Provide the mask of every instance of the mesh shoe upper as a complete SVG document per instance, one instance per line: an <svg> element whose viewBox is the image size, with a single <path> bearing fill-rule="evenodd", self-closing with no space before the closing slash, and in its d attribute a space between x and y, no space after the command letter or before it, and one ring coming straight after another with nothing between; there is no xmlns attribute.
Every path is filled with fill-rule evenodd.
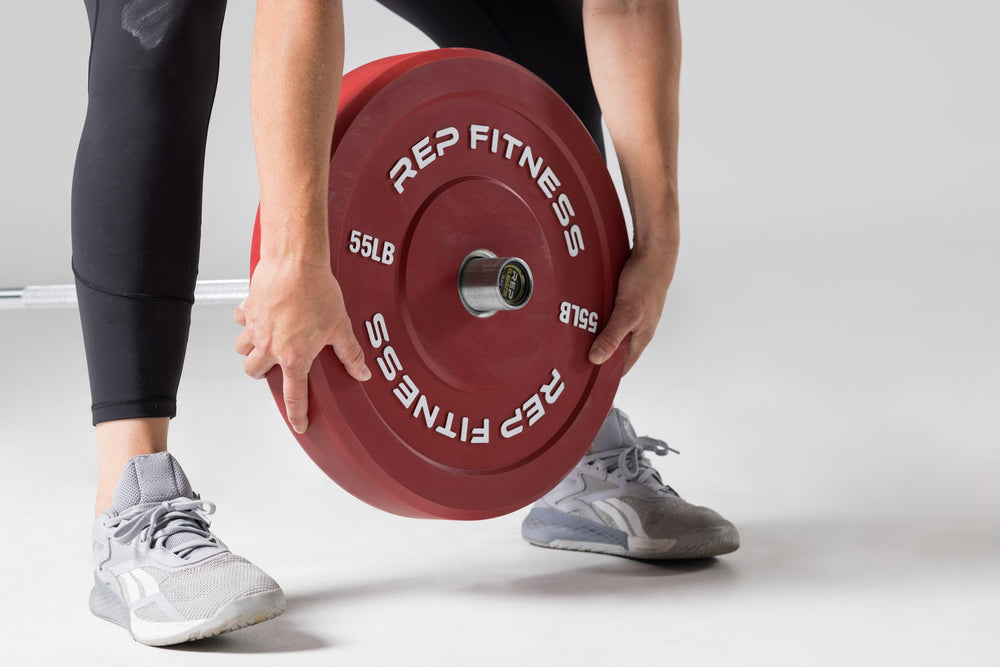
<svg viewBox="0 0 1000 667"><path fill-rule="evenodd" d="M276 589L277 583L259 568L240 556L228 552L217 557L208 559L196 567L168 570L151 567L146 569L157 583L164 595L183 616L190 619L210 617L214 612L229 601Z"/></svg>

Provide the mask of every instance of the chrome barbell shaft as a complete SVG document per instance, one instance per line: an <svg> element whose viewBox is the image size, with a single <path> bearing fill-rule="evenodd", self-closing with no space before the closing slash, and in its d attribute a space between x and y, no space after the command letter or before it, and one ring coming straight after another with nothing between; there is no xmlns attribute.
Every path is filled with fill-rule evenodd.
<svg viewBox="0 0 1000 667"><path fill-rule="evenodd" d="M76 285L39 285L14 288L0 289L0 309L43 308L68 308L77 306ZM196 304L238 304L248 295L249 280L210 280L197 282L194 296Z"/></svg>

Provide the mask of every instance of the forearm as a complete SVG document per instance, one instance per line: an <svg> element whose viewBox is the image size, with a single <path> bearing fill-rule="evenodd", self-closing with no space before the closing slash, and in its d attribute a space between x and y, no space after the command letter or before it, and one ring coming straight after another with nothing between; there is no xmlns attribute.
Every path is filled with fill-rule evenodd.
<svg viewBox="0 0 1000 667"><path fill-rule="evenodd" d="M251 99L253 130L260 186L262 237L261 258L313 263L329 263L329 243L327 225L327 202L330 148L343 68L344 46L342 6L340 0L258 0L251 70Z"/></svg>
<svg viewBox="0 0 1000 667"><path fill-rule="evenodd" d="M679 237L677 185L678 97L681 54L680 27L676 0L585 0L584 15L588 54L595 90L621 166L623 180L635 227L635 253L654 252L664 257L676 256Z"/></svg>

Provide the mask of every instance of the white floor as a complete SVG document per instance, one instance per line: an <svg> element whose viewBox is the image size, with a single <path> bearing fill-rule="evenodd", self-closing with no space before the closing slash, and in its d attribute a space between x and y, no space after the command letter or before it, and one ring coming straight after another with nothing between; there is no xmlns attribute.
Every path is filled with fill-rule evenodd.
<svg viewBox="0 0 1000 667"><path fill-rule="evenodd" d="M121 629L92 617L85 606L90 580L88 545L94 461L79 325L74 311L0 312L0 348L5 351L0 397L6 544L1 551L5 664L231 664L599 665L640 660L679 665L1000 665L1000 625L995 614L1000 584L997 422L986 414L998 396L997 312L984 307L996 261L977 244L951 247L950 283L926 276L920 268L949 250L927 246L853 249L849 275L829 270L838 250L785 239L778 248L713 239L694 230L660 335L641 368L626 378L618 402L632 413L639 432L665 437L684 454L657 462L682 494L720 510L740 526L744 544L738 553L707 563L653 564L534 548L519 540L519 514L468 525L400 519L363 506L325 479L283 429L265 386L242 377L228 307L198 308L172 447L201 493L221 506L214 526L233 548L265 566L284 586L290 603L286 615L267 624L182 648L155 650L133 644ZM712 256L744 279L722 281L713 270Z"/></svg>

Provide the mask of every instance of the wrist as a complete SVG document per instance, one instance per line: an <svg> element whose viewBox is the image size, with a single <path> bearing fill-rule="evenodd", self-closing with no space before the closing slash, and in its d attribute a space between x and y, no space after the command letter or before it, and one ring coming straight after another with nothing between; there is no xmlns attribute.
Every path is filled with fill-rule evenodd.
<svg viewBox="0 0 1000 667"><path fill-rule="evenodd" d="M679 244L675 243L663 242L665 243L648 243L644 244L636 243L631 252L630 258L635 260L652 262L658 264L666 264L672 266L676 263L679 255Z"/></svg>
<svg viewBox="0 0 1000 667"><path fill-rule="evenodd" d="M286 202L276 203L262 198L260 206L260 260L292 270L307 268L330 268L330 245L326 196L320 202L310 201L290 204Z"/></svg>
<svg viewBox="0 0 1000 667"><path fill-rule="evenodd" d="M326 196L321 197L300 197L293 201L275 201L262 198L260 208L261 232L261 259L287 264L329 266L330 252Z"/></svg>
<svg viewBox="0 0 1000 667"><path fill-rule="evenodd" d="M265 249L262 244L260 262L271 264L277 267L281 267L280 271L301 271L325 268L326 270L330 270L330 257L329 252L311 251L303 249Z"/></svg>
<svg viewBox="0 0 1000 667"><path fill-rule="evenodd" d="M641 209L637 206L633 213L633 223L634 231L633 254L649 254L661 256L677 254L680 241L679 211L675 202L660 206Z"/></svg>

